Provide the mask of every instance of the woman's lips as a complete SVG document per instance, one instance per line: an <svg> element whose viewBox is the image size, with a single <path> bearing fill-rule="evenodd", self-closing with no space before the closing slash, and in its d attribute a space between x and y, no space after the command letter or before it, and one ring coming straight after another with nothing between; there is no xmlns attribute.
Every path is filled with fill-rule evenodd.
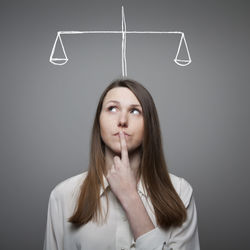
<svg viewBox="0 0 250 250"><path fill-rule="evenodd" d="M124 132L125 137L131 136L129 134L125 133ZM115 134L113 135L115 136L119 136L119 132Z"/></svg>

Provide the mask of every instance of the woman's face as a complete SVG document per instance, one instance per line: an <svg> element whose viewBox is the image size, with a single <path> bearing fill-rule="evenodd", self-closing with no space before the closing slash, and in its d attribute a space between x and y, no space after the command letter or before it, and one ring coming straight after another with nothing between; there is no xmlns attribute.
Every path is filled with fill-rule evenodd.
<svg viewBox="0 0 250 250"><path fill-rule="evenodd" d="M125 137L127 145L128 152L131 152L140 146L142 143L144 131L144 121L142 113L142 108L138 100L131 90L125 87L116 87L110 90L109 90L104 99L100 116L100 127L101 135L102 139L107 147L117 154L121 152L120 140L119 135L119 131L123 131L125 133Z"/></svg>

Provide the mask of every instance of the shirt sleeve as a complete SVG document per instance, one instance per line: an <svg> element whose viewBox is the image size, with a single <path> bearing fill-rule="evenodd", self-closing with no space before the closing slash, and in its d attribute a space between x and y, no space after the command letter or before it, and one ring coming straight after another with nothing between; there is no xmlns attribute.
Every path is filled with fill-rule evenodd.
<svg viewBox="0 0 250 250"><path fill-rule="evenodd" d="M187 219L183 224L181 227L174 228L171 234L170 238L167 244L167 246L171 249L186 250L200 250L197 221L197 215L194 197L192 196L189 204L187 208Z"/></svg>
<svg viewBox="0 0 250 250"><path fill-rule="evenodd" d="M58 200L56 199L53 190L50 195L49 201L48 204L47 221L45 235L44 241L43 250L59 250L63 249L63 231L61 214L59 208Z"/></svg>
<svg viewBox="0 0 250 250"><path fill-rule="evenodd" d="M187 211L187 218L185 222L179 227L169 229L171 230L170 236L162 228L158 227L140 236L136 241L136 249L139 250L200 250L197 222L197 213L194 198L192 194L192 188L188 182L183 179L181 184L180 195L185 206Z"/></svg>

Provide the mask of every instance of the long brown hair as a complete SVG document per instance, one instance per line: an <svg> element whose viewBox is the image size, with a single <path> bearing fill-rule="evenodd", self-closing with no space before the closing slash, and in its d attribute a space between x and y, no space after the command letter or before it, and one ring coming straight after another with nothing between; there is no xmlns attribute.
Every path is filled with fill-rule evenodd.
<svg viewBox="0 0 250 250"><path fill-rule="evenodd" d="M80 193L75 211L68 221L72 223L76 226L80 226L85 224L92 220L98 222L100 218L103 218L102 209L100 199L100 191L101 185L104 189L103 175L106 175L105 162L105 145L101 138L99 118L102 108L103 100L110 89L117 87L125 87L131 90L137 98L142 107L144 122L144 136L142 146L141 162L139 172L142 182L151 200L155 213L157 224L162 228L167 229L171 226L180 226L186 219L186 208L174 188L167 170L167 165L165 161L162 144L160 126L157 111L152 97L145 87L133 80L129 79L118 79L109 84L102 94L99 101L97 108L92 130L89 167L87 175L81 187ZM104 193L106 197L107 206L108 208L108 199L107 192L105 189ZM107 215L106 212L105 220Z"/></svg>

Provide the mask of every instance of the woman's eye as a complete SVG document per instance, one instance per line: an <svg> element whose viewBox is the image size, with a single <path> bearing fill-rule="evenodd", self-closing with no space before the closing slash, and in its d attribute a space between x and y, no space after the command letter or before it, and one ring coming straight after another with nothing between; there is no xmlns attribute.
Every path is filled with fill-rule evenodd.
<svg viewBox="0 0 250 250"><path fill-rule="evenodd" d="M107 109L110 111L111 111L116 108L115 106L111 106Z"/></svg>
<svg viewBox="0 0 250 250"><path fill-rule="evenodd" d="M133 114L140 114L140 111L137 109L132 109L132 111L137 111Z"/></svg>

